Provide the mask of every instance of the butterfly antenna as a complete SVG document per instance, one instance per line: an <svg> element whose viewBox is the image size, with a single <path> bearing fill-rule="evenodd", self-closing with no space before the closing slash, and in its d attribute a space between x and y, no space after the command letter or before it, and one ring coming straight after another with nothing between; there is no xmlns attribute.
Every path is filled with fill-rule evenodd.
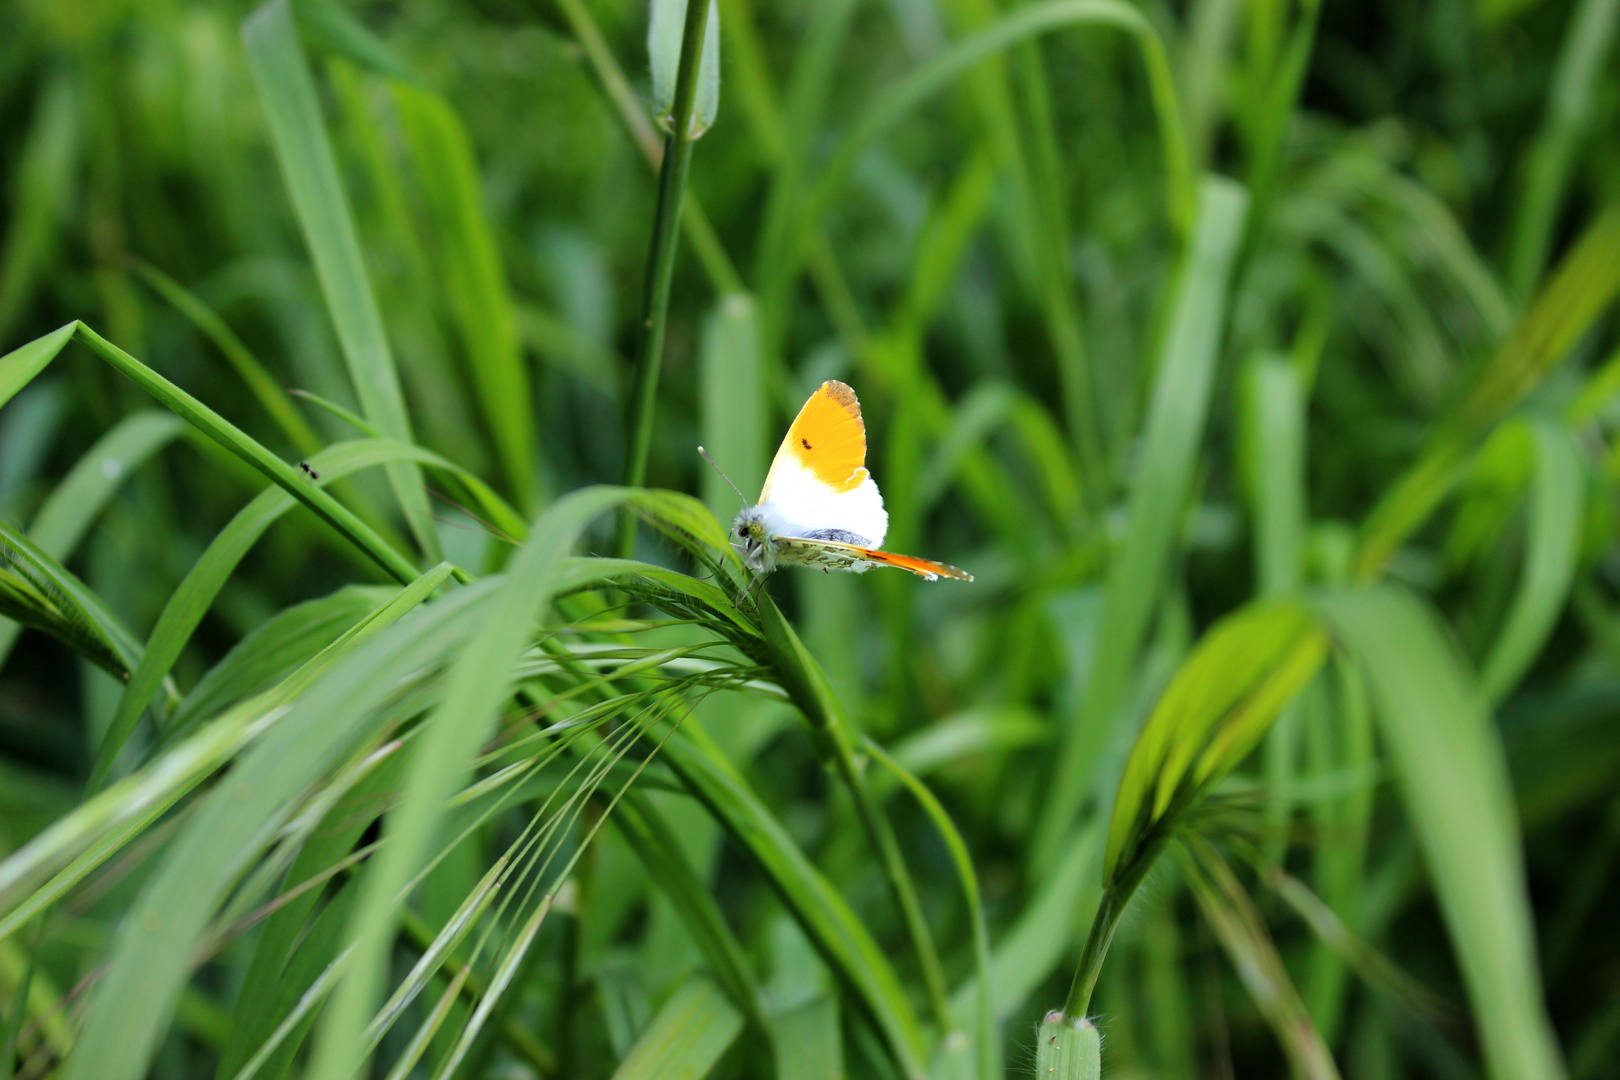
<svg viewBox="0 0 1620 1080"><path fill-rule="evenodd" d="M696 448L698 452L738 495L744 509L748 509L751 505L741 491L714 461L701 445Z"/></svg>

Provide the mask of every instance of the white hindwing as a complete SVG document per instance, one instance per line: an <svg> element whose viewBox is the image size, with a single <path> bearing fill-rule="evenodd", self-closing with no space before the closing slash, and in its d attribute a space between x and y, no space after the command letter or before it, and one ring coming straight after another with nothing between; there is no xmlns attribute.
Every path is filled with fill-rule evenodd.
<svg viewBox="0 0 1620 1080"><path fill-rule="evenodd" d="M840 493L822 483L790 454L779 452L767 478L758 507L770 536L801 537L827 530L835 530L861 538L862 546L880 548L887 532L888 516L877 486L868 473L853 490Z"/></svg>

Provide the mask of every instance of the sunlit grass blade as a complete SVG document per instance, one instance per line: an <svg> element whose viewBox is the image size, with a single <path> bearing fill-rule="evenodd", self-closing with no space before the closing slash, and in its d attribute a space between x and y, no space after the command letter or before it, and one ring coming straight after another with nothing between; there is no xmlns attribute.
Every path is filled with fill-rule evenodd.
<svg viewBox="0 0 1620 1080"><path fill-rule="evenodd" d="M1468 991L1491 1076L1498 1080L1556 1078L1565 1073L1543 1003L1514 802L1502 747L1481 693L1442 634L1431 611L1415 597L1390 585L1366 591L1333 595L1321 601L1321 609L1347 650L1359 660L1371 686L1384 744L1390 749L1407 812L1424 856Z"/></svg>
<svg viewBox="0 0 1620 1080"><path fill-rule="evenodd" d="M314 81L301 49L288 0L272 0L259 8L242 27L248 60L259 90L283 174L327 301L329 313L343 349L355 391L368 417L388 436L410 443L411 428L394 363L363 259L359 240L320 112ZM421 550L434 562L440 561L439 543L419 470L412 464L390 466L390 480Z"/></svg>
<svg viewBox="0 0 1620 1080"><path fill-rule="evenodd" d="M1142 455L1127 514L1126 532L1109 566L1097 655L1079 712L1065 726L1049 792L1041 811L1031 855L1035 867L1049 867L1095 781L1100 753L1114 735L1152 612L1156 610L1164 576L1181 528L1210 403L1226 316L1228 277L1242 230L1247 198L1240 187L1211 176L1203 183L1196 229L1180 272L1156 366Z"/></svg>
<svg viewBox="0 0 1620 1080"><path fill-rule="evenodd" d="M620 488L589 488L574 492L551 506L536 522L524 546L512 557L502 590L476 636L449 671L443 697L411 751L398 810L390 818L385 849L367 874L351 933L358 946L353 965L339 985L319 1027L310 1076L324 1080L344 1080L364 1061L359 1034L377 1004L388 949L397 920L398 893L421 866L443 806L493 724L499 707L512 690L513 667L558 588L561 568L585 528L597 517L635 494Z"/></svg>

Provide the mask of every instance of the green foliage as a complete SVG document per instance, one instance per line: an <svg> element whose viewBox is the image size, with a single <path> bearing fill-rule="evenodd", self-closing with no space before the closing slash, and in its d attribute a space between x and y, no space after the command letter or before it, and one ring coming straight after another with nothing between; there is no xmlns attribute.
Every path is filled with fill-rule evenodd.
<svg viewBox="0 0 1620 1080"><path fill-rule="evenodd" d="M1620 335L1620 80L1616 0L1396 5L1046 1L393 2L0 4L0 973L0 1079L782 1077L787 1079L1252 1075L1596 1077L1620 1050L1614 1000L1620 763ZM727 543L737 496L694 452L700 443L751 498L791 412L825 378L856 386L895 549L969 566L973 585L791 570L756 582Z"/></svg>

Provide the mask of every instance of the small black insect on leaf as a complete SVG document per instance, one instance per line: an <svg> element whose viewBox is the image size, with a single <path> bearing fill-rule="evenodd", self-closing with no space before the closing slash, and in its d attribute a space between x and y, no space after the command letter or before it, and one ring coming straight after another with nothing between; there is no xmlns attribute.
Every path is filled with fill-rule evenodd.
<svg viewBox="0 0 1620 1080"><path fill-rule="evenodd" d="M306 462L299 462L300 469L312 480L319 480L319 473L311 466Z"/></svg>

